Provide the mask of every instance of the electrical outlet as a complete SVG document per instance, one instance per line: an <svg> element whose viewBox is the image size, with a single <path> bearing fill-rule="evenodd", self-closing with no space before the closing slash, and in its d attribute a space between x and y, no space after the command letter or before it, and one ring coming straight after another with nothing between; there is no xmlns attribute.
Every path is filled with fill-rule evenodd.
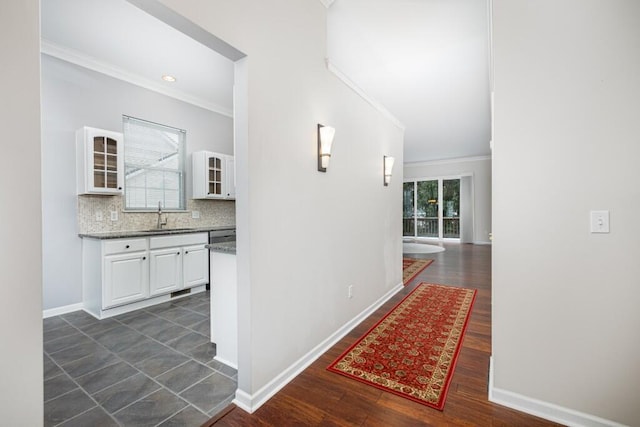
<svg viewBox="0 0 640 427"><path fill-rule="evenodd" d="M102 211L97 211L95 214L96 221L101 222L99 221L103 221L103 215Z"/></svg>
<svg viewBox="0 0 640 427"><path fill-rule="evenodd" d="M111 221L118 221L118 212L116 211L110 211L110 217Z"/></svg>
<svg viewBox="0 0 640 427"><path fill-rule="evenodd" d="M348 297L350 300L353 296L353 285L349 285L348 288Z"/></svg>
<svg viewBox="0 0 640 427"><path fill-rule="evenodd" d="M200 217L200 212L195 210L191 212L191 215L192 219L199 219Z"/></svg>

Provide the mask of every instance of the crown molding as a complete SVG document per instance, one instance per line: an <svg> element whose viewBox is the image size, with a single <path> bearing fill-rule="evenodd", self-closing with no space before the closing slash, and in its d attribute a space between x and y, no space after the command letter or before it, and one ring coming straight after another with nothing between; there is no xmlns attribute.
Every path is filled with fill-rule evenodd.
<svg viewBox="0 0 640 427"><path fill-rule="evenodd" d="M233 118L233 111L229 109L195 96L190 95L183 91L172 89L133 73L124 70L111 64L96 59L74 49L65 47L45 39L41 39L41 53L51 56L123 81L164 95L225 116Z"/></svg>
<svg viewBox="0 0 640 427"><path fill-rule="evenodd" d="M490 160L493 158L489 155L485 156L478 156L446 159L429 161L412 162L408 162L404 163L404 167L419 167L439 165L448 164L468 162L479 161L485 161Z"/></svg>
<svg viewBox="0 0 640 427"><path fill-rule="evenodd" d="M406 129L402 122L398 119L380 103L358 86L340 70L327 58L325 61L328 70L331 72L340 80L362 98L391 121L396 126L403 131Z"/></svg>

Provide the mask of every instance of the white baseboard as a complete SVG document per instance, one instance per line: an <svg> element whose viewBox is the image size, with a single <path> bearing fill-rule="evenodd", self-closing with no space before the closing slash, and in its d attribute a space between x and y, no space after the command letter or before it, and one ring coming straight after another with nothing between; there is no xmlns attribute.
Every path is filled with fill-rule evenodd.
<svg viewBox="0 0 640 427"><path fill-rule="evenodd" d="M251 413L258 408L252 409L252 396L247 393L239 389L236 390L235 398L232 402L238 407L246 412Z"/></svg>
<svg viewBox="0 0 640 427"><path fill-rule="evenodd" d="M291 365L272 380L252 395L239 389L236 392L236 396L233 403L245 411L251 413L255 411L318 358L334 345L356 326L370 315L398 292L405 287L400 283L390 290L384 295L352 319L346 323L314 348Z"/></svg>
<svg viewBox="0 0 640 427"><path fill-rule="evenodd" d="M216 355L215 357L214 355L214 360L218 361L219 362L236 370L238 369L238 366L230 361L219 357Z"/></svg>
<svg viewBox="0 0 640 427"><path fill-rule="evenodd" d="M84 307L83 303L77 303L70 305L43 310L43 319L59 315L70 313L76 311L82 310Z"/></svg>
<svg viewBox="0 0 640 427"><path fill-rule="evenodd" d="M490 241L474 241L473 244L478 245L490 245L493 243Z"/></svg>
<svg viewBox="0 0 640 427"><path fill-rule="evenodd" d="M490 361L489 384L489 394L488 398L491 402L532 415L565 425L571 427L625 427L625 425L609 420L547 402L495 387L493 381L493 359L491 356Z"/></svg>

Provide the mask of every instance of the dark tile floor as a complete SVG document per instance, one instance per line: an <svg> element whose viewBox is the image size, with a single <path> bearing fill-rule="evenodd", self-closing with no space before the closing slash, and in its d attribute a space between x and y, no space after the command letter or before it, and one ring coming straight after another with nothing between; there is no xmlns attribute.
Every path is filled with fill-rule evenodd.
<svg viewBox="0 0 640 427"><path fill-rule="evenodd" d="M214 360L216 346L209 342L209 291L100 321L82 311L44 319L44 426L199 426L229 404L234 396L237 383L237 374L235 370Z"/></svg>

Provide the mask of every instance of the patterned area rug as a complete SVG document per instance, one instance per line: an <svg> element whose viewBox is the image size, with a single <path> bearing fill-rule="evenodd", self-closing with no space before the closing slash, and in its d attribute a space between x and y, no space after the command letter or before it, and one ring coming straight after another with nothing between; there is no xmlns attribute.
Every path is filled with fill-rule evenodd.
<svg viewBox="0 0 640 427"><path fill-rule="evenodd" d="M329 370L439 410L443 409L447 392L477 290L421 283L350 348L328 367Z"/></svg>
<svg viewBox="0 0 640 427"><path fill-rule="evenodd" d="M403 283L405 286L422 271L434 261L433 259L423 259L403 258Z"/></svg>

